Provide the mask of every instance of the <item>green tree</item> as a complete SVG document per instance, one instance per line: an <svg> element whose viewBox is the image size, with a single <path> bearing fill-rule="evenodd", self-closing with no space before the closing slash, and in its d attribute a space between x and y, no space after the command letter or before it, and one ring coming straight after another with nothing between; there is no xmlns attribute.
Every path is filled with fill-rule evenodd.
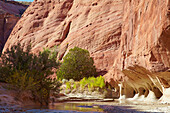
<svg viewBox="0 0 170 113"><path fill-rule="evenodd" d="M94 65L93 66L94 62L93 60L90 56L89 52L87 50L76 47L72 48L74 49L70 49L66 56L63 58L63 62L60 67L60 68L57 72L57 77L60 79L64 79L62 78L69 79L80 80L84 77L96 76L97 72L96 74L96 69Z"/></svg>
<svg viewBox="0 0 170 113"><path fill-rule="evenodd" d="M31 47L30 45L24 50L21 46L20 44L13 46L5 52L3 53L1 57L0 68L0 80L6 82L10 84L17 90L20 92L25 91L31 91L34 98L34 99L42 104L48 104L50 93L51 90L56 90L59 86L59 82L55 80L52 80L49 76L54 73L51 69L58 68L59 64L54 57L50 57L51 53L49 51L39 52L40 53L36 55L32 53L31 52Z"/></svg>

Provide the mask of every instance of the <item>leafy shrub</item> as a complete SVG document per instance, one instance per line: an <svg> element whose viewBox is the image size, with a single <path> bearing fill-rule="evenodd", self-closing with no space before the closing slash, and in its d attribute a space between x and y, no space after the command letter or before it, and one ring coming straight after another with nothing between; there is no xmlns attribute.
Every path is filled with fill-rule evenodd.
<svg viewBox="0 0 170 113"><path fill-rule="evenodd" d="M74 49L70 49L66 56L63 59L63 63L62 63L60 68L57 72L57 77L60 79L64 79L62 78L69 79L80 80L84 77L88 77L97 75L96 74L96 71L93 60L90 56L89 52L87 50L76 47L72 48Z"/></svg>
<svg viewBox="0 0 170 113"><path fill-rule="evenodd" d="M73 88L74 89L78 88L77 87L77 83L74 83Z"/></svg>
<svg viewBox="0 0 170 113"><path fill-rule="evenodd" d="M101 76L100 76L96 78L94 86L99 86L100 88L104 88L105 86L104 78Z"/></svg>
<svg viewBox="0 0 170 113"><path fill-rule="evenodd" d="M15 90L16 88L19 92L24 91L30 90L34 88L38 83L39 82L34 82L34 81L33 77L28 75L29 74L22 71L15 71L17 72L13 72L15 73L11 75L6 79L6 82L10 84L14 87L15 87Z"/></svg>
<svg viewBox="0 0 170 113"><path fill-rule="evenodd" d="M43 48L43 52L41 53L47 52L49 55L49 59L53 59L57 60L58 50L58 46L54 46L54 47L50 49L48 48Z"/></svg>
<svg viewBox="0 0 170 113"><path fill-rule="evenodd" d="M104 79L102 76L100 76L96 78L95 77L83 78L80 82L80 87L84 89L85 87L86 86L87 86L89 90L96 88L98 88L98 87L102 89L103 88L105 88L105 84Z"/></svg>
<svg viewBox="0 0 170 113"><path fill-rule="evenodd" d="M68 81L66 84L66 89L71 89L71 85Z"/></svg>
<svg viewBox="0 0 170 113"><path fill-rule="evenodd" d="M48 76L52 74L53 74L52 69L54 68L58 68L59 64L54 57L50 58L50 52L45 51L43 52L39 52L39 54L37 55L35 55L30 52L31 48L31 46L27 46L26 50L24 51L20 44L12 46L10 50L8 48L7 50L1 57L2 61L0 64L0 80L5 82L9 83L15 87L15 89L20 90L18 91L29 90L31 91L33 95L35 100L39 101L42 105L44 103L48 104L48 101L51 89L52 90L57 90L60 84L57 82L59 81L53 80Z"/></svg>
<svg viewBox="0 0 170 113"><path fill-rule="evenodd" d="M86 78L83 78L80 82L80 88L81 86L84 90L84 88L88 83Z"/></svg>

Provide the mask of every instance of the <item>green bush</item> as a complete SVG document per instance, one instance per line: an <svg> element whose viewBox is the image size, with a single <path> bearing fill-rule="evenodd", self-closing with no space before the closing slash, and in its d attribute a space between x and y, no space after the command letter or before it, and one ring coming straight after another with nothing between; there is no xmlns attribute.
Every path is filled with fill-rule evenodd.
<svg viewBox="0 0 170 113"><path fill-rule="evenodd" d="M70 49L66 56L63 59L63 63L62 63L60 68L57 72L57 77L60 79L64 79L62 78L69 79L80 80L84 77L88 77L97 75L96 74L96 71L93 60L90 56L89 52L87 50L76 47L72 48L74 49Z"/></svg>
<svg viewBox="0 0 170 113"><path fill-rule="evenodd" d="M98 87L102 89L105 88L105 84L104 79L102 76L100 76L96 78L95 77L83 78L80 82L80 86L83 90L85 87L86 85L90 91L92 89L98 88Z"/></svg>
<svg viewBox="0 0 170 113"><path fill-rule="evenodd" d="M30 52L31 48L31 46L26 46L28 47L24 51L20 44L13 46L1 55L2 62L0 64L0 81L3 81L11 84L14 88L20 92L22 92L24 90L29 90L31 91L33 95L35 100L40 102L41 104L45 103L48 104L49 97L50 93L51 90L55 90L58 89L59 85L60 85L58 81L54 80L53 80L48 76L52 74L53 74L52 69L57 68L58 68L59 64L54 57L50 57L50 55L51 53L46 51L42 52L38 52L40 53L37 55L33 54Z"/></svg>
<svg viewBox="0 0 170 113"><path fill-rule="evenodd" d="M77 87L77 83L75 82L73 86L73 89L76 89Z"/></svg>
<svg viewBox="0 0 170 113"><path fill-rule="evenodd" d="M67 82L66 85L66 89L71 89L71 83Z"/></svg>
<svg viewBox="0 0 170 113"><path fill-rule="evenodd" d="M88 83L87 80L88 79L84 77L81 81L80 79L80 86L83 90L84 88Z"/></svg>
<svg viewBox="0 0 170 113"><path fill-rule="evenodd" d="M34 88L38 83L39 82L35 82L32 76L29 76L28 73L26 73L22 71L18 71L14 72L14 74L10 75L6 80L7 83L11 84L14 88L15 89L19 90L17 91L20 92L30 90Z"/></svg>
<svg viewBox="0 0 170 113"><path fill-rule="evenodd" d="M50 49L48 48L43 48L43 49L42 53L47 52L49 55L49 59L53 59L57 60L58 50L58 46L54 46L54 47Z"/></svg>

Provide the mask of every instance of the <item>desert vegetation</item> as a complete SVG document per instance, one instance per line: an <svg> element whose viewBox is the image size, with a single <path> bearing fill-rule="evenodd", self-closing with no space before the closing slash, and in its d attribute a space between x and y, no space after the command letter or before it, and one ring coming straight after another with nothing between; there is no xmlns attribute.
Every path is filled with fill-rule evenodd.
<svg viewBox="0 0 170 113"><path fill-rule="evenodd" d="M42 104L48 104L51 89L52 90L57 91L57 89L60 85L60 84L56 79L52 79L48 76L52 74L53 74L52 69L54 68L58 68L59 64L54 57L51 57L51 53L49 50L45 50L37 55L34 54L30 52L31 48L31 46L26 46L28 47L24 50L19 43L18 45L13 46L9 49L3 54L1 55L0 72L0 80L7 83L11 84L11 87L9 87L18 91L18 93L22 93L24 91L31 91L35 101L37 101L41 103Z"/></svg>
<svg viewBox="0 0 170 113"><path fill-rule="evenodd" d="M80 91L84 89L89 91L90 92L97 90L99 90L104 91L105 87L104 79L102 76L94 77L97 75L93 60L90 56L89 52L86 50L77 47L73 47L75 48L69 50L69 51L63 59L63 62L59 62L57 59L58 49L58 47L56 46L50 49L45 49L37 54L35 54L31 53L31 45L30 45L25 48L24 48L19 44L13 46L1 55L0 70L0 81L3 82L10 84L8 88L12 89L17 91L19 95L23 93L21 92L27 91L31 92L32 96L33 97L35 101L37 101L42 104L49 104L50 92L54 92L53 96L60 92L58 91L63 90L61 87L61 83L66 84L64 89L72 91L75 90ZM58 69L56 73L57 77L53 79L49 76L55 73L51 70L55 70ZM63 83L63 81L67 81L65 82Z"/></svg>
<svg viewBox="0 0 170 113"><path fill-rule="evenodd" d="M91 77L87 78L85 77L79 81L75 82L67 81L66 84L66 89L77 90L82 89L83 91L86 87L89 91L94 91L98 89L104 89L105 87L105 85L104 78L101 76L97 77Z"/></svg>
<svg viewBox="0 0 170 113"><path fill-rule="evenodd" d="M74 49L70 49L66 56L63 58L63 62L60 67L60 68L57 72L57 77L60 79L69 79L80 80L84 77L88 77L95 76L97 75L95 65L94 67L94 62L92 58L90 56L89 52L87 50L76 47L72 48Z"/></svg>
<svg viewBox="0 0 170 113"><path fill-rule="evenodd" d="M112 97L112 90L110 86L106 87L104 79L104 77L100 76L96 77L89 77L87 78L85 77L79 81L75 81L72 79L68 80L64 79L62 81L62 86L60 87L61 92L67 95L70 95L74 97L74 96L76 97L77 96L81 98L89 98L89 97L93 99L109 98Z"/></svg>

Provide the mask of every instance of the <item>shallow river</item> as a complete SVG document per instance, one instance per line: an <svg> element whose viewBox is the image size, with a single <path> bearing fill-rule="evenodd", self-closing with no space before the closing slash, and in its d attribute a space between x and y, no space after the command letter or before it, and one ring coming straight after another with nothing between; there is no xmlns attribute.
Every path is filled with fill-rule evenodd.
<svg viewBox="0 0 170 113"><path fill-rule="evenodd" d="M25 113L61 113L97 113L104 113L102 112L111 113L147 113L156 113L161 112L170 113L170 105L166 104L158 104L157 102L155 103L134 102L122 101L103 102L89 101L77 101L73 102L57 103L51 105L50 104L48 108L38 109L32 107L31 110L29 108Z"/></svg>
<svg viewBox="0 0 170 113"><path fill-rule="evenodd" d="M110 102L105 102L87 101L77 101L71 102L71 101L69 102L55 103L50 105L47 107L31 106L27 106L24 108L18 108L4 107L0 106L0 113L38 113L104 113L102 112L109 113L147 113L145 112L150 113L150 112L155 113L161 112L170 113L170 105L166 104L150 103L134 103L114 101Z"/></svg>
<svg viewBox="0 0 170 113"><path fill-rule="evenodd" d="M56 103L52 105L52 104L47 107L41 107L41 108L34 106L27 106L26 111L24 112L29 113L45 113L43 112L52 113L79 113L83 112L84 113L84 112L89 113L101 113L105 111L101 108L99 107L101 106L94 104L97 102L92 103L94 102L79 102L81 103L77 102L65 102L63 103Z"/></svg>

